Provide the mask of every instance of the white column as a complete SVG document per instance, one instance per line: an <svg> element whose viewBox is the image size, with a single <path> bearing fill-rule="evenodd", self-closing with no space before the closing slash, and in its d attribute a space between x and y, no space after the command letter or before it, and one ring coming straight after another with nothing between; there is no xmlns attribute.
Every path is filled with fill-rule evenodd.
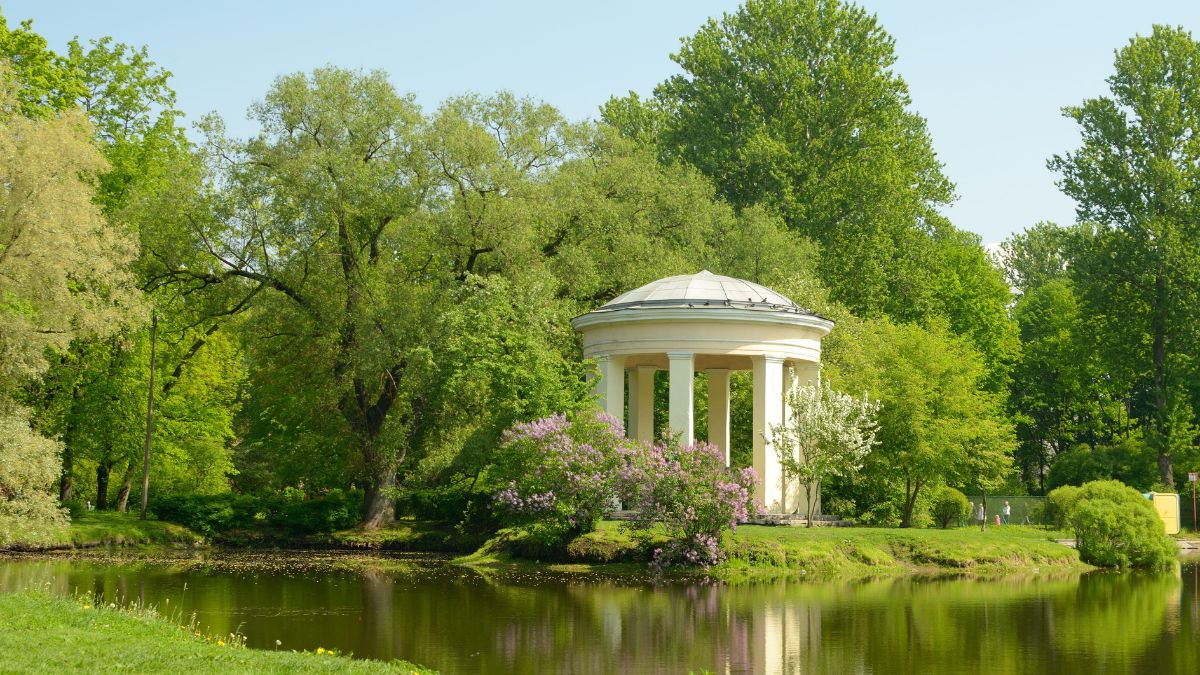
<svg viewBox="0 0 1200 675"><path fill-rule="evenodd" d="M729 405L730 383L730 371L726 369L708 369L706 372L708 376L708 441L721 449L724 454L726 467L730 465L730 409Z"/></svg>
<svg viewBox="0 0 1200 675"><path fill-rule="evenodd" d="M753 466L761 481L757 495L769 513L780 513L782 508L782 475L780 463L774 447L770 442L771 428L781 424L783 420L783 358L771 356L756 356L752 358L753 372Z"/></svg>
<svg viewBox="0 0 1200 675"><path fill-rule="evenodd" d="M690 352L668 352L669 370L669 425L673 434L679 434L683 444L691 444L694 440L694 354Z"/></svg>
<svg viewBox="0 0 1200 675"><path fill-rule="evenodd" d="M792 413L791 396L797 385L798 379L792 364L785 362L782 369L782 423L789 426L792 421ZM799 486L790 481L782 481L780 493L780 513L795 513L804 499Z"/></svg>
<svg viewBox="0 0 1200 675"><path fill-rule="evenodd" d="M628 422L625 428L627 438L636 438L636 432L639 422L638 416L639 408L638 372L636 368L630 368L626 370L628 380Z"/></svg>
<svg viewBox="0 0 1200 675"><path fill-rule="evenodd" d="M600 408L619 420L624 420L624 356L608 355L602 355L595 357L600 371L598 380L594 382L594 390L597 395L597 401Z"/></svg>
<svg viewBox="0 0 1200 675"><path fill-rule="evenodd" d="M638 394L637 403L638 409L637 418L638 422L635 432L637 440L654 442L654 377L657 370L654 366L637 366L636 371ZM631 370L631 375L635 372ZM631 392L633 387L631 382Z"/></svg>

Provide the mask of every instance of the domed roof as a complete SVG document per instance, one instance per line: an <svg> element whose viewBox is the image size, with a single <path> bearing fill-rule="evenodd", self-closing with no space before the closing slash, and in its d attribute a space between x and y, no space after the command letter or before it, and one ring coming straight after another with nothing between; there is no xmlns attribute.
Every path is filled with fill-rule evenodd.
<svg viewBox="0 0 1200 675"><path fill-rule="evenodd" d="M733 308L781 312L810 313L781 294L761 285L732 277L717 275L705 270L698 273L662 278L618 296L595 311L599 312L622 309L677 307Z"/></svg>

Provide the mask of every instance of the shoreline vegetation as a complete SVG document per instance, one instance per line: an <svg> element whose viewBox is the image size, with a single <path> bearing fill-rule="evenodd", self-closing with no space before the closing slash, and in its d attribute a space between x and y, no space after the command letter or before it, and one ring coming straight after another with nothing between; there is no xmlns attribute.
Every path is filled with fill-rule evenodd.
<svg viewBox="0 0 1200 675"><path fill-rule="evenodd" d="M726 581L798 575L814 579L841 579L873 576L938 573L990 576L1050 569L1089 570L1074 549L1060 543L1069 534L1045 528L1013 525L987 528L983 533L972 527L948 529L872 528L862 527L812 528L742 525L722 543L728 558L714 566L687 571ZM181 525L157 520L140 521L133 514L90 513L75 519L57 541L38 545L13 544L2 551L31 552L125 546L264 548L437 553L457 555L453 563L476 566L519 565L550 565L557 569L570 568L643 571L654 550L668 539L655 531L637 537L616 521L602 521L596 530L573 538L563 547L547 547L519 528L504 529L490 538L460 533L440 522L402 519L390 527L372 531L355 528L305 537L273 537L268 534L240 532L207 539Z"/></svg>
<svg viewBox="0 0 1200 675"><path fill-rule="evenodd" d="M707 568L668 568L667 572L729 582L795 576L816 580L838 580L916 574L944 574L989 577L1043 571L1082 571L1094 568L1080 560L1069 533L1049 528L1017 525L989 526L983 533L973 527L942 529L847 527L812 528L742 525L721 542L727 558ZM655 548L666 544L667 537L657 532L634 534L617 521L602 521L595 530L572 538L565 546L547 546L520 528L507 528L489 537L463 533L441 522L403 518L389 527L371 531L354 528L324 534L295 537L268 532L239 531L207 539L182 525L153 519L142 521L132 514L88 513L73 520L68 529L53 541L37 544L14 543L0 549L0 553L32 553L120 547L205 548L434 553L452 556L451 563L479 567L542 567L559 571L644 572Z"/></svg>
<svg viewBox="0 0 1200 675"><path fill-rule="evenodd" d="M216 636L203 633L194 626L162 616L152 608L93 605L88 598L55 597L41 591L0 594L0 649L5 655L5 668L21 672L71 672L121 670L136 672L162 672L166 671L211 672L226 671L268 673L342 672L353 673L433 673L437 672L403 661L387 662L357 659L320 648L312 652L276 651L245 648L242 635Z"/></svg>

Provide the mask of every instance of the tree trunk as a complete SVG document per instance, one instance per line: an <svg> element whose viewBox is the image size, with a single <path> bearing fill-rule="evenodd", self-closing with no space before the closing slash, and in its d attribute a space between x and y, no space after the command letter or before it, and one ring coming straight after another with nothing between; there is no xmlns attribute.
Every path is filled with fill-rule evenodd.
<svg viewBox="0 0 1200 675"><path fill-rule="evenodd" d="M73 498L73 453L69 448L65 448L63 453L62 466L59 487L59 498L61 503L65 503Z"/></svg>
<svg viewBox="0 0 1200 675"><path fill-rule="evenodd" d="M364 503L364 517L363 528L370 530L388 526L395 522L395 506L391 492L396 486L395 468L385 465L376 469L374 478L367 484Z"/></svg>
<svg viewBox="0 0 1200 675"><path fill-rule="evenodd" d="M912 524L912 517L920 485L918 482L915 486L910 479L906 477L905 496L905 500L902 517L901 528L909 528Z"/></svg>
<svg viewBox="0 0 1200 675"><path fill-rule="evenodd" d="M127 509L128 501L138 465L135 461L130 461L125 469L116 501L116 510L121 513L126 513Z"/></svg>
<svg viewBox="0 0 1200 675"><path fill-rule="evenodd" d="M97 464L96 473L97 483L95 508L98 510L107 510L107 495L109 483L109 479L112 465L111 461L105 460Z"/></svg>
<svg viewBox="0 0 1200 675"><path fill-rule="evenodd" d="M1167 299L1166 276L1160 267L1155 279L1155 297L1154 317L1152 322L1153 338L1152 354L1153 366L1153 398L1155 422L1157 456L1160 480L1167 485L1174 486L1173 469L1170 442L1170 427L1167 394L1166 367L1166 307Z"/></svg>

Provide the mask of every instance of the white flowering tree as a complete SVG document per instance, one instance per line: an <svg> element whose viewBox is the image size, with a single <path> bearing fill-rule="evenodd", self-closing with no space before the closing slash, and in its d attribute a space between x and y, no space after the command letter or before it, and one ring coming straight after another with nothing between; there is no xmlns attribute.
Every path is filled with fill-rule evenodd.
<svg viewBox="0 0 1200 675"><path fill-rule="evenodd" d="M771 428L772 442L778 453L785 484L798 483L807 498L807 525L811 528L818 504L821 484L826 478L853 474L861 468L864 459L876 442L875 438L878 427L875 416L881 405L864 396L859 398L833 390L825 381L797 388L789 395L790 411L783 424Z"/></svg>

